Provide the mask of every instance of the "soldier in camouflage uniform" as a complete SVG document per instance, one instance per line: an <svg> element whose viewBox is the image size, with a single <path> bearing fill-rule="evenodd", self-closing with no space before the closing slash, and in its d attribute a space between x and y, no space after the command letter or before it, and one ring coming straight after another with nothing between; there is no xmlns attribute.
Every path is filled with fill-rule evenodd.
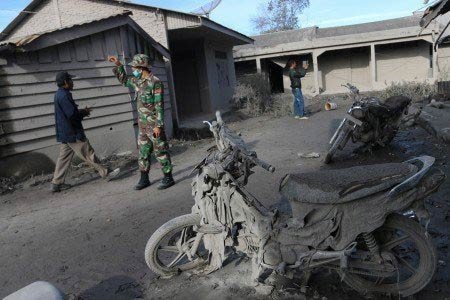
<svg viewBox="0 0 450 300"><path fill-rule="evenodd" d="M113 70L119 81L125 86L131 88L135 91L135 99L137 103L139 131L138 143L139 147L139 156L138 160L141 177L135 189L140 190L149 186L150 157L153 152L157 160L161 164L164 177L158 189L165 189L175 184L172 175L172 167L170 155L168 151L168 145L164 130L164 113L163 84L150 70L150 61L148 56L144 54L136 54L129 65L133 71L133 76L127 76L124 67L116 57L109 57L109 61L113 62L117 65Z"/></svg>

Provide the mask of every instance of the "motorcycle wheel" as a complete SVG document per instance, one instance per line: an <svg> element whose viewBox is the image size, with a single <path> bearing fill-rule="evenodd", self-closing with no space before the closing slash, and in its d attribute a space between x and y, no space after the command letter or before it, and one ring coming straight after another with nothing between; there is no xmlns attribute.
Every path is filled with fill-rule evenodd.
<svg viewBox="0 0 450 300"><path fill-rule="evenodd" d="M202 265L206 262L205 258L208 253L200 242L197 252L191 260L188 259L186 252L190 250L194 242L197 233L192 229L196 225L200 225L200 216L195 214L189 214L180 216L169 221L156 230L149 239L145 248L145 259L148 266L152 271L161 276L168 277L175 275L183 271L194 269Z"/></svg>
<svg viewBox="0 0 450 300"><path fill-rule="evenodd" d="M325 158L324 163L327 164L331 163L333 157L336 151L338 150L339 146L342 142L343 141L347 139L349 132L348 130L342 130L341 128L341 131L338 135L334 142L328 151Z"/></svg>
<svg viewBox="0 0 450 300"><path fill-rule="evenodd" d="M380 251L392 254L395 259L396 275L389 277L370 276L357 274L350 271L341 271L339 272L347 284L354 289L364 294L368 292L373 292L396 295L400 295L406 297L415 294L424 288L431 280L436 270L437 256L435 248L430 238L426 237L424 228L416 221L401 215L395 214L388 217L386 221L381 228L377 229L373 234L380 246Z"/></svg>

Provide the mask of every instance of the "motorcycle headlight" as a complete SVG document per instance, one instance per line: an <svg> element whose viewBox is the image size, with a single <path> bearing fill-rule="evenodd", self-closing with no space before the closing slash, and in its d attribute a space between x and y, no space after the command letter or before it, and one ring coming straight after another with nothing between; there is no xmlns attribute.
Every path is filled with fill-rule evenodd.
<svg viewBox="0 0 450 300"><path fill-rule="evenodd" d="M354 117L358 119L360 119L364 118L365 114L363 109L360 107L356 107L351 110L351 115Z"/></svg>

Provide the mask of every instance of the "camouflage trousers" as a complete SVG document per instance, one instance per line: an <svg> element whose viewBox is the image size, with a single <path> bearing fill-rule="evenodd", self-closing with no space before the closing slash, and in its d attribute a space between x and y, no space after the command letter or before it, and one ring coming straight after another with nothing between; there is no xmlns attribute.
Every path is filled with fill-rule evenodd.
<svg viewBox="0 0 450 300"><path fill-rule="evenodd" d="M168 145L164 131L162 130L160 137L155 137L153 133L153 127L140 123L139 126L139 135L138 139L139 153L138 162L140 171L146 172L150 171L151 163L151 154L153 153L157 161L161 164L163 173L166 174L172 171L172 167L170 155L168 149Z"/></svg>

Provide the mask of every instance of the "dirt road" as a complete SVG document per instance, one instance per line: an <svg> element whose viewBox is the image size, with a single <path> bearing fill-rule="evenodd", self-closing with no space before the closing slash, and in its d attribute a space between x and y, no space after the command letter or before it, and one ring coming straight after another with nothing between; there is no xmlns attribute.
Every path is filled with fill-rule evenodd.
<svg viewBox="0 0 450 300"><path fill-rule="evenodd" d="M253 288L245 287L246 264L230 265L205 279L199 279L182 276L169 280L155 280L155 276L145 265L143 254L147 238L163 223L176 216L190 212L192 203L189 172L210 145L212 141L202 141L189 146L176 146L176 153L174 157L176 186L164 192L158 191L155 186L139 192L132 189L137 179L136 174L109 183L98 180L86 183L59 194L50 194L47 185L34 187L0 197L0 298L36 280L50 281L66 292L82 299L187 298L191 296L196 298L261 297ZM350 147L336 157L336 164L324 167L322 162L327 143L345 110L317 113L306 122L287 117L275 119L268 117L254 118L231 124L231 127L241 132L244 138L260 157L278 167L274 175L258 170L249 182L249 190L269 207L278 201L277 188L280 179L285 173L323 168L338 168L353 165L392 161L401 161L416 155L427 154L438 157L438 165L450 176L449 158L450 151L420 129L411 129L402 133L396 138L392 147L370 156L354 156ZM448 180L438 194L431 198L429 207L434 214L430 229L438 247L441 263L433 283L418 298L431 296L435 299L449 297L450 290L447 285L450 268L448 264L449 198L444 196L450 194L450 185ZM354 299L358 297L341 284L338 278L330 277L330 285L315 285L309 292L317 291L318 295L332 299L338 294L343 298L346 292ZM321 152L321 159L300 159L298 152ZM154 181L161 179L161 171L155 168L150 175Z"/></svg>

